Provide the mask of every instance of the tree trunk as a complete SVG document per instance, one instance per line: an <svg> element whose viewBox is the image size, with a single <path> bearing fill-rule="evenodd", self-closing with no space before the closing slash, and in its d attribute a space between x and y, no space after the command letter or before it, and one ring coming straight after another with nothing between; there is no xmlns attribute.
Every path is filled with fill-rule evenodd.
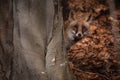
<svg viewBox="0 0 120 80"><path fill-rule="evenodd" d="M46 72L45 67L45 59L46 41L46 17L45 13L46 5L46 1L44 0L41 1L37 0L36 1L30 0L14 0L14 34L14 55L13 76L13 80L47 80L47 75L44 73Z"/></svg>
<svg viewBox="0 0 120 80"><path fill-rule="evenodd" d="M52 31L49 33L51 34L46 34L51 37L48 37L48 45L47 49L46 62L46 66L48 74L50 80L73 80L73 76L72 75L69 71L69 67L67 65L67 60L65 58L65 54L67 54L63 51L65 51L63 43L64 43L63 38L63 22L62 7L61 0L55 0L53 4L52 0L49 0L47 3L48 7L47 8L48 10L47 15L49 15L48 17L47 18L48 22L47 20L47 29ZM50 4L55 5L53 6L49 6ZM50 15L48 14L52 14ZM51 21L52 20L54 21Z"/></svg>
<svg viewBox="0 0 120 80"><path fill-rule="evenodd" d="M13 16L12 11L12 0L0 0L0 80L9 80L11 79L12 71L12 67L13 61L12 63L13 55L13 19L12 14Z"/></svg>
<svg viewBox="0 0 120 80"><path fill-rule="evenodd" d="M70 75L69 69L65 58L63 43L63 20L61 2L60 0L0 0L0 80L72 80L72 78Z"/></svg>

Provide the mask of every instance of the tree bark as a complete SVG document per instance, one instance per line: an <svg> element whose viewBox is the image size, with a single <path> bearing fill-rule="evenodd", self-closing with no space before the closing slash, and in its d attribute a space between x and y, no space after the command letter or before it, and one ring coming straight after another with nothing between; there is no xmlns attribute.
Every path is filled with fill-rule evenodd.
<svg viewBox="0 0 120 80"><path fill-rule="evenodd" d="M0 0L0 80L9 80L11 79L12 69L12 65L13 53L12 55L13 51L13 19L12 14L13 16L12 11L12 0Z"/></svg>
<svg viewBox="0 0 120 80"><path fill-rule="evenodd" d="M72 80L72 78L68 69L67 63L65 57L63 43L63 23L62 8L61 1L59 0L0 0L0 80Z"/></svg>
<svg viewBox="0 0 120 80"><path fill-rule="evenodd" d="M61 0L54 0L54 3L53 0L49 0L47 3L48 7L47 8L48 10L47 15L49 15L48 17L47 18L48 21L47 22L48 26L47 24L47 29L51 30L51 32L49 33L52 33L47 35L51 37L48 37L47 55L46 56L46 66L48 74L50 80L73 80L72 76L69 71L69 67L67 65L67 60L65 58L64 46L63 43L64 45L63 36L63 22L62 7ZM51 4L54 5L50 7L49 5ZM52 14L50 15L48 14ZM52 29L49 29L50 28Z"/></svg>
<svg viewBox="0 0 120 80"><path fill-rule="evenodd" d="M45 62L46 38L46 6L46 0L38 1L40 0L34 0L36 1L30 0L14 0L14 49L15 47L14 54L14 61L13 80L47 80L47 77L45 67Z"/></svg>

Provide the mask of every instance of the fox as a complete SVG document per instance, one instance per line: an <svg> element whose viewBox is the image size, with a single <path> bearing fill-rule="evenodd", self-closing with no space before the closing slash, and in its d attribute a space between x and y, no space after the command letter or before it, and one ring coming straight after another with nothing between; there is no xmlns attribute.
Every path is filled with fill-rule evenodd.
<svg viewBox="0 0 120 80"><path fill-rule="evenodd" d="M70 48L70 47L81 39L86 35L88 30L86 26L88 25L84 25L82 24L78 21L72 21L68 26L65 32L66 32L65 45L67 52Z"/></svg>
<svg viewBox="0 0 120 80"><path fill-rule="evenodd" d="M64 31L65 35L64 33L65 45L66 51L68 51L72 45L79 41L80 40L85 36L89 34L90 30L89 31L90 25L91 22L92 24L93 19L91 14L90 13L86 13L80 14L81 13L71 15L71 12L69 16L69 21L67 25L64 27L66 27Z"/></svg>

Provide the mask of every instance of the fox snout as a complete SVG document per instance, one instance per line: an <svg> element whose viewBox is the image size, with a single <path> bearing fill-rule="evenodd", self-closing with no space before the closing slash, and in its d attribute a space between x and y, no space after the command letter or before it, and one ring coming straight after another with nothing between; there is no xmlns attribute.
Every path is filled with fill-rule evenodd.
<svg viewBox="0 0 120 80"><path fill-rule="evenodd" d="M79 33L76 33L76 37L81 38L83 37L83 34L81 32L77 32Z"/></svg>

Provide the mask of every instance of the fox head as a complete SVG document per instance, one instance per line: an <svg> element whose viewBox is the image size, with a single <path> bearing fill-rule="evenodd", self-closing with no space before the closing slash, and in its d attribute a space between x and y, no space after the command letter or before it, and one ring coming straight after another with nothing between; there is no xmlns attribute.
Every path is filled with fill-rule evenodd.
<svg viewBox="0 0 120 80"><path fill-rule="evenodd" d="M72 40L76 40L76 41L80 39L84 36L86 31L87 31L87 27L85 25L81 24L77 21L72 21L74 22L71 22L67 29L67 34L68 38L70 38Z"/></svg>

